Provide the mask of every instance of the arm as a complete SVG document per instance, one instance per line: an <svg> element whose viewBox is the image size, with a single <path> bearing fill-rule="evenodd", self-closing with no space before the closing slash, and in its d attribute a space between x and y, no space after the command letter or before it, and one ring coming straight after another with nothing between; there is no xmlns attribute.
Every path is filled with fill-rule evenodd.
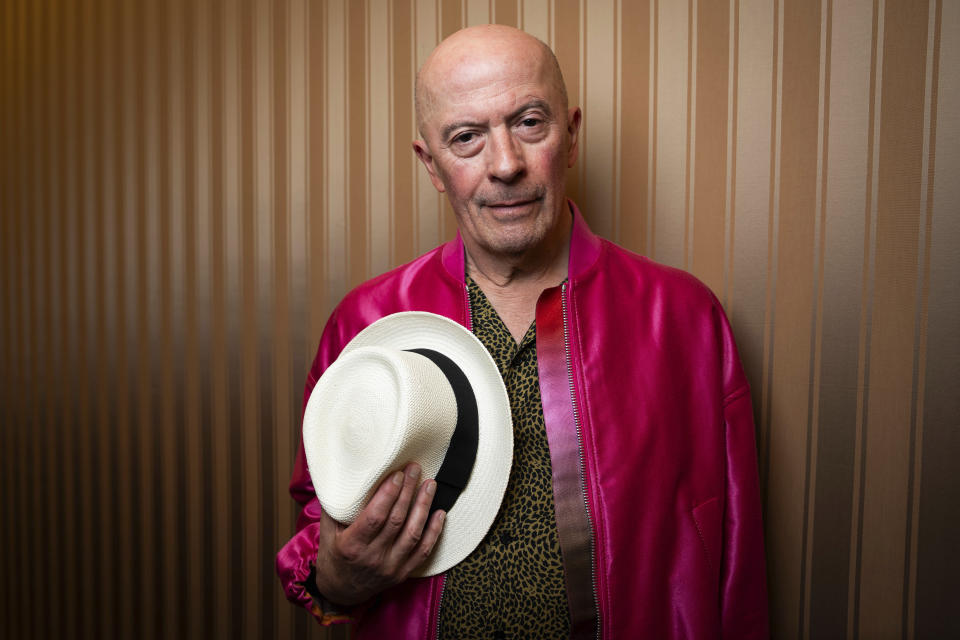
<svg viewBox="0 0 960 640"><path fill-rule="evenodd" d="M386 478L356 521L348 527L338 524L323 512L316 496L301 444L298 450L290 485L291 494L303 507L296 524L296 533L277 554L276 569L288 600L306 608L323 624L350 621L351 614L358 614L363 608L359 605L383 589L400 582L428 556L442 528L444 513L436 512L425 527L435 482L426 482L416 491L419 468L406 467L407 473ZM335 359L351 336L342 330L335 310L325 329L316 357L306 382L304 405L321 374ZM320 598L311 597L311 592L324 595ZM337 602L333 610L329 602Z"/></svg>
<svg viewBox="0 0 960 640"><path fill-rule="evenodd" d="M723 521L724 550L720 580L722 638L769 638L765 562L752 408L748 387L744 386L741 391L728 396L724 409L726 432L726 509Z"/></svg>

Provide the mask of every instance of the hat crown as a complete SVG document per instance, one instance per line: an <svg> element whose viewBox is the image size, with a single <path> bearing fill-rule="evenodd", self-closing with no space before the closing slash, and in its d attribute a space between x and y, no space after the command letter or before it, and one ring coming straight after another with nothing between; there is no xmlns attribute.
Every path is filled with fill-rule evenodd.
<svg viewBox="0 0 960 640"><path fill-rule="evenodd" d="M352 522L372 496L384 475L412 461L419 463L423 470L421 478L434 478L442 463L457 420L457 406L453 391L439 367L426 357L409 351L377 346L366 346L342 355L322 376L309 400L305 418L338 442L329 444L346 455L331 457L321 469L310 469L322 507L335 519L344 523Z"/></svg>

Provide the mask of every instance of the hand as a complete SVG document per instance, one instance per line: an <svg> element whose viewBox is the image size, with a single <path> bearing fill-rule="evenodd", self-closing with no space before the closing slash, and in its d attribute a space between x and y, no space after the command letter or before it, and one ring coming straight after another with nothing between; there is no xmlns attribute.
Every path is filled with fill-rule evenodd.
<svg viewBox="0 0 960 640"><path fill-rule="evenodd" d="M437 482L429 479L416 489L421 470L419 464L411 463L402 471L397 471L386 478L352 524L345 526L337 522L324 512L320 519L318 556L316 567L316 583L323 596L335 604L349 606L363 602L383 590L401 582L429 556L442 530L445 513L440 509L427 521Z"/></svg>

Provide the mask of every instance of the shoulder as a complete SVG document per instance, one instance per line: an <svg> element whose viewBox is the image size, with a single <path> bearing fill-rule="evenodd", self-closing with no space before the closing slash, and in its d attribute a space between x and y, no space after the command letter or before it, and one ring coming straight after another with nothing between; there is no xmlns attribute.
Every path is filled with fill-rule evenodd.
<svg viewBox="0 0 960 640"><path fill-rule="evenodd" d="M688 313L692 308L714 309L720 305L712 290L695 276L686 271L660 263L624 248L604 238L602 251L594 272L606 286L628 288L635 293L654 294L661 303L671 303L682 306Z"/></svg>
<svg viewBox="0 0 960 640"><path fill-rule="evenodd" d="M398 293L403 289L415 286L422 278L441 278L442 266L439 261L442 245L408 262L363 282L349 291L338 305L338 309L348 309L355 306L362 301L369 301L371 296L377 297L389 292Z"/></svg>

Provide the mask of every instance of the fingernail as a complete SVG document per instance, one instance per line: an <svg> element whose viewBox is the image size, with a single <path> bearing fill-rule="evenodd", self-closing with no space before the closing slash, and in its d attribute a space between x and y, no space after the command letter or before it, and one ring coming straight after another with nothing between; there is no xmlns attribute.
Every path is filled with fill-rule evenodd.
<svg viewBox="0 0 960 640"><path fill-rule="evenodd" d="M431 496L435 494L436 488L436 482L430 482L427 484L426 491L427 495Z"/></svg>
<svg viewBox="0 0 960 640"><path fill-rule="evenodd" d="M415 464L411 464L407 470L407 475L412 479L416 479L421 474L421 469L419 465Z"/></svg>
<svg viewBox="0 0 960 640"><path fill-rule="evenodd" d="M392 480L395 485L402 485L403 481L403 473L399 471L393 475Z"/></svg>
<svg viewBox="0 0 960 640"><path fill-rule="evenodd" d="M441 511L437 512L440 514L437 517L438 523L441 524L445 521L446 512L441 510Z"/></svg>

